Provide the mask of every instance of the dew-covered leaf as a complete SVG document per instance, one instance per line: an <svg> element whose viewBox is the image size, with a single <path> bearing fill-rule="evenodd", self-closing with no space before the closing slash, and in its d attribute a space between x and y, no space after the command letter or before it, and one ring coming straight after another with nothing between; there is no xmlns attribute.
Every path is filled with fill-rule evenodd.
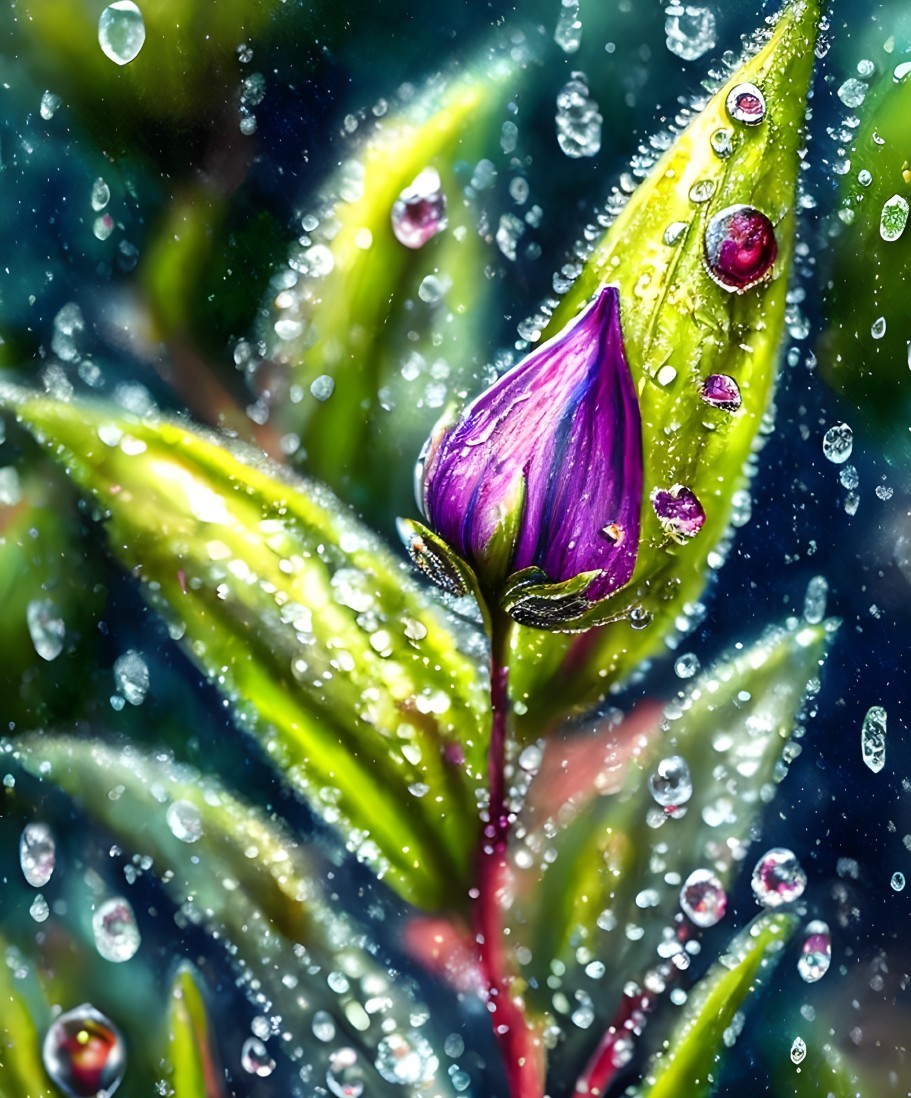
<svg viewBox="0 0 911 1098"><path fill-rule="evenodd" d="M144 594L167 615L173 634L236 706L237 713L295 789L304 792L315 809L344 832L349 845L408 899L426 907L462 902L477 823L475 787L484 771L487 704L484 677L463 646L482 651L473 631L454 636L452 623L409 582L404 568L322 488L287 478L260 456L243 453L176 420L133 417L109 406L85 402L64 403L5 388L6 401L98 503L114 554L142 580Z"/></svg>
<svg viewBox="0 0 911 1098"><path fill-rule="evenodd" d="M432 1025L423 1029L412 1020L427 1013L415 984L400 973L395 976L365 931L324 888L327 870L316 854L297 841L284 823L235 797L216 780L165 756L74 737L34 734L5 745L5 765L17 765L47 785L63 791L130 856L149 866L176 907L177 927L201 926L213 940L223 942L237 971L238 983L258 1006L267 1001L275 1013L289 1020L301 1018L302 996L315 1039L307 1045L312 1063L326 1073L336 1048L350 1048L372 1094L396 1095L395 1062L385 1063L384 1053L393 1037L414 1050L409 1067L430 1079L437 1071ZM188 1014L182 1019L198 1035L202 1016L192 996L182 1002ZM210 1074L204 1054L197 1063L174 1062L174 1070ZM436 1084L444 1096L453 1093L441 1072Z"/></svg>
<svg viewBox="0 0 911 1098"><path fill-rule="evenodd" d="M862 121L851 146L845 151L840 207L832 223L833 267L827 290L827 329L819 345L820 365L831 383L853 403L879 442L888 441L905 461L909 455L908 408L909 331L906 318L911 266L911 171L908 154L911 143L911 74L897 53L882 59L887 68L875 81L855 111Z"/></svg>
<svg viewBox="0 0 911 1098"><path fill-rule="evenodd" d="M778 960L782 950L798 925L798 920L792 915L778 913L760 915L746 929L736 936L719 960L690 994L679 1022L666 1048L652 1059L642 1086L632 1092L640 1098L677 1098L684 1094L695 1097L710 1094L717 1058L729 1048L725 1035L735 1016Z"/></svg>
<svg viewBox="0 0 911 1098"><path fill-rule="evenodd" d="M263 338L269 350L267 372L284 371L284 379L268 383L267 403L278 401L272 418L302 439L298 459L307 470L382 523L401 510L411 495L410 477L389 478L389 469L413 464L423 440L452 393L464 394L486 353L480 338L492 299L484 291L484 269L489 250L479 231L478 189L471 188L471 169L491 146L498 150L499 122L518 67L506 57L485 58L463 75L439 75L413 100L360 127L368 133L350 140L340 165L302 219L303 234L273 282Z"/></svg>
<svg viewBox="0 0 911 1098"><path fill-rule="evenodd" d="M576 641L537 632L524 632L514 652L513 692L529 706L526 722L532 732L570 706L593 701L657 650L690 603L697 601L711 568L720 564L751 450L756 447L773 390L783 332L797 209L797 185L804 143L803 124L820 9L815 0L793 0L756 52L730 73L652 168L601 240L592 248L579 278L541 325L545 338L555 335L602 284L617 284L626 353L640 397L645 469L640 547L631 582L613 597L618 611L632 616ZM689 492L704 511L704 522L681 532L676 518ZM709 274L709 251L721 242L724 250ZM735 293L733 286L755 277L756 282ZM732 206L750 208L731 215Z"/></svg>
<svg viewBox="0 0 911 1098"><path fill-rule="evenodd" d="M705 672L665 708L662 732L655 737L647 712L616 731L612 748L609 740L589 769L589 788L548 818L539 808L519 819L525 837L515 848L517 906L515 933L534 958L525 971L544 989L551 957L566 967L561 992L568 995L581 988L605 1009L612 1011L627 978L642 978L663 942L665 960L683 947L673 945L681 884L696 870L709 869L724 889L747 853L756 820L798 749L794 741L805 697L818 689L817 677L832 627L827 624L773 630L757 643ZM648 783L661 760L673 757L684 759L678 806L671 814L651 797ZM612 965L596 980L588 977L579 961L579 950L593 958L609 954ZM622 790L611 776L619 758L628 766ZM534 997L541 1010L550 1010L553 1004L541 993ZM541 804L532 780L528 804ZM559 743L547 744L559 758Z"/></svg>
<svg viewBox="0 0 911 1098"><path fill-rule="evenodd" d="M213 1048L212 1029L203 996L197 984L193 970L188 964L181 964L172 984L169 1018L168 1055L171 1071L171 1083L174 1098L221 1098L225 1095L224 1076Z"/></svg>

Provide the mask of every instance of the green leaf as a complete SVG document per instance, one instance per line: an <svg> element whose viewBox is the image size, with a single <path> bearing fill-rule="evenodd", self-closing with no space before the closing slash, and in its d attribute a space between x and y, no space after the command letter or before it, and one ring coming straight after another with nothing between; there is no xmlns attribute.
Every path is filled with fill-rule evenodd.
<svg viewBox="0 0 911 1098"><path fill-rule="evenodd" d="M842 178L842 203L832 227L834 260L826 297L828 326L819 346L819 362L828 380L853 403L878 444L887 442L898 460L911 456L908 427L909 398L908 393L909 344L906 318L911 276L911 223L895 236L911 201L911 76L895 82L891 71L900 55L897 51L880 59L890 67L871 87L858 113L862 120L853 143L845 154L851 171ZM900 213L892 233L886 224L887 241L882 230L884 210Z"/></svg>
<svg viewBox="0 0 911 1098"><path fill-rule="evenodd" d="M643 742L643 727L632 727L639 755L623 742L623 726L605 742L600 761L581 759L589 789L554 814L534 812L519 820L526 837L513 856L524 867L517 875L516 936L534 958L526 974L544 988L551 957L566 967L561 989L568 995L580 986L610 1009L628 978L645 970L678 910L679 885L697 868L711 868L725 886L745 858L757 819L798 748L794 742L805 697L818 689L817 677L834 625L827 623L772 630L759 642L712 667L665 709L662 735ZM648 793L647 780L659 758L680 754L688 764L694 790L681 818L667 818ZM580 947L592 956L611 955L611 969L597 985L585 977L577 960ZM599 795L599 787L610 779L609 764L624 753L634 757L621 792ZM556 739L546 746L558 758L570 755ZM642 905L638 898L653 893L658 901ZM532 806L538 802L534 780L528 796ZM538 1008L548 1010L551 1004L538 995Z"/></svg>
<svg viewBox="0 0 911 1098"><path fill-rule="evenodd" d="M470 630L457 637L443 615L408 581L405 563L396 562L324 489L290 478L265 460L174 420L134 417L107 405L85 402L64 403L5 387L0 397L65 466L72 479L98 499L113 552L143 581L143 593L164 612L188 653L235 705L240 720L319 813L342 829L350 846L409 901L428 907L463 904L478 821L476 791L485 774L487 723L486 677L459 646L480 643Z"/></svg>
<svg viewBox="0 0 911 1098"><path fill-rule="evenodd" d="M33 973L16 950L0 938L0 1070L0 1098L55 1098L56 1093L47 1080L40 1054L41 1040L34 1017L39 1014L45 1022L49 1021L50 1012Z"/></svg>
<svg viewBox="0 0 911 1098"><path fill-rule="evenodd" d="M263 334L273 367L285 366L292 399L274 410L275 421L302 438L300 458L307 470L361 508L378 526L408 508L411 474L390 477L389 470L410 468L441 409L436 393L444 376L449 393L464 396L488 352L479 339L491 301L484 288L488 248L478 230L479 208L468 182L471 167L488 151L499 148L499 123L518 67L506 58L485 56L464 75L436 77L412 103L377 120L364 138L351 143L337 172L324 184L320 197L304 220L305 233L275 281ZM447 227L417 250L404 246L393 233L391 214L397 197L426 168L437 170L446 200Z"/></svg>
<svg viewBox="0 0 911 1098"><path fill-rule="evenodd" d="M560 330L599 286L612 283L620 287L621 317L627 355L639 395L643 431L645 469L641 540L636 568L629 585L614 596L617 614L631 614L631 622L619 621L577 641L527 630L516 642L513 664L513 696L528 706L527 731L531 735L571 707L590 704L659 649L688 604L699 599L710 568L720 563L738 492L746 483L745 465L756 445L773 390L784 322L797 210L797 185L804 139L802 125L812 68L819 12L818 0L795 0L785 8L762 48L733 71L658 161L590 255L579 278L557 306L544 332L545 339ZM705 228L715 214L735 204L748 204L765 213L774 224L779 254L770 280L740 294L727 292L710 278L703 260ZM650 501L651 492L678 484L691 488L705 508L706 522L696 537L683 546L666 536ZM746 81L764 92L768 114L760 125L746 126L731 121L724 102L733 88ZM714 372L730 375L738 382L744 402L736 413L708 406L699 396L700 381ZM731 154L725 158L713 152L712 137L720 128L731 131ZM664 243L665 230L677 222L687 227L675 244ZM690 196L695 186L710 198L695 202Z"/></svg>
<svg viewBox="0 0 911 1098"><path fill-rule="evenodd" d="M171 1083L174 1098L221 1098L225 1095L224 1074L218 1063L205 1002L196 981L193 968L188 963L181 963L172 984L169 1020L169 1059L171 1070Z"/></svg>
<svg viewBox="0 0 911 1098"><path fill-rule="evenodd" d="M678 1098L683 1094L697 1098L710 1093L717 1058L726 1051L725 1033L737 1013L777 962L784 946L797 927L798 918L784 914L763 914L734 939L726 952L690 994L667 1050L658 1053L651 1062L643 1085L632 1092L640 1098Z"/></svg>

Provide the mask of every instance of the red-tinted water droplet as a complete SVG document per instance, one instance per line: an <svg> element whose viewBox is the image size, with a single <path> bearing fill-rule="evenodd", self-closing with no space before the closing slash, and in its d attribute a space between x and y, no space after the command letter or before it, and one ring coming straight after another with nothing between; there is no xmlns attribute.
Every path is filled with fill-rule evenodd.
<svg viewBox="0 0 911 1098"><path fill-rule="evenodd" d="M706 516L702 505L690 488L677 484L668 490L656 488L651 497L655 512L665 532L677 541L683 542L695 536L703 526Z"/></svg>
<svg viewBox="0 0 911 1098"><path fill-rule="evenodd" d="M773 224L763 212L746 205L735 205L722 210L711 219L705 231L704 248L705 265L712 279L725 289L732 292L743 292L769 277L777 254L777 243Z"/></svg>
<svg viewBox="0 0 911 1098"><path fill-rule="evenodd" d="M754 894L758 902L767 907L776 907L782 904L792 902L802 895L807 883L806 875L793 852L785 848L772 848L761 857L754 867L751 883Z"/></svg>
<svg viewBox="0 0 911 1098"><path fill-rule="evenodd" d="M708 869L697 869L685 880L680 893L680 905L687 917L697 926L704 928L712 927L724 917L727 904L727 897L720 879Z"/></svg>
<svg viewBox="0 0 911 1098"><path fill-rule="evenodd" d="M123 1078L126 1060L125 1042L114 1023L90 1004L83 1005L58 1017L47 1031L42 1050L44 1066L55 1085L72 1098L95 1098L99 1095L109 1096L116 1090Z"/></svg>
<svg viewBox="0 0 911 1098"><path fill-rule="evenodd" d="M759 125L766 116L766 103L762 91L753 83L742 83L735 86L726 98L726 108L729 115L733 120L745 125Z"/></svg>
<svg viewBox="0 0 911 1098"><path fill-rule="evenodd" d="M711 374L703 381L700 390L700 395L706 403L727 411L735 411L740 407L742 402L740 389L736 381L728 375L722 374Z"/></svg>
<svg viewBox="0 0 911 1098"><path fill-rule="evenodd" d="M425 168L408 187L404 189L394 203L391 216L394 235L406 247L418 249L447 226L446 201L439 174L434 168Z"/></svg>

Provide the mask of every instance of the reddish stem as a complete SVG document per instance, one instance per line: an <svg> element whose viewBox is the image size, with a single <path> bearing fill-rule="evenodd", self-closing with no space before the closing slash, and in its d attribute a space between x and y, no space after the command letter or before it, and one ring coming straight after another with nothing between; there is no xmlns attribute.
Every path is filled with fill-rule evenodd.
<svg viewBox="0 0 911 1098"><path fill-rule="evenodd" d="M526 1019L523 1007L512 995L513 978L505 945L502 915L504 892L509 888L508 846L510 819L505 790L505 762L509 703L506 652L509 628L495 623L491 640L491 698L492 718L489 751L489 806L478 856L476 896L473 911L473 921L480 968L486 985L485 998L496 1038L502 1052L511 1098L541 1098L543 1093L544 1056L539 1036Z"/></svg>
<svg viewBox="0 0 911 1098"><path fill-rule="evenodd" d="M629 1062L632 1043L639 1034L646 1014L652 1010L654 1005L654 997L642 989L631 995L625 993L613 1022L606 1031L583 1073L576 1084L575 1095L596 1097L604 1094L614 1080L619 1070Z"/></svg>

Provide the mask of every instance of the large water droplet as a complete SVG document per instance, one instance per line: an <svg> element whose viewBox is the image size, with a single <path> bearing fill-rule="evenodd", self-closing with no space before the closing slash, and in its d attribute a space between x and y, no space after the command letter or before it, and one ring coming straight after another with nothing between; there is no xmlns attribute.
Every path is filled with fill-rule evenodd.
<svg viewBox="0 0 911 1098"><path fill-rule="evenodd" d="M881 214L880 225L880 235L885 242L894 242L901 237L906 227L909 216L909 202L903 195L895 194L884 203Z"/></svg>
<svg viewBox="0 0 911 1098"><path fill-rule="evenodd" d="M364 1093L366 1082L366 1074L355 1050L348 1046L334 1051L330 1057L326 1080L329 1091L338 1098L359 1098Z"/></svg>
<svg viewBox="0 0 911 1098"><path fill-rule="evenodd" d="M814 920L806 926L806 935L802 944L800 957L798 961L798 971L803 980L810 983L820 980L828 971L831 961L831 938L828 924L819 920Z"/></svg>
<svg viewBox="0 0 911 1098"><path fill-rule="evenodd" d="M115 682L118 689L126 701L135 706L141 705L144 701L149 688L149 673L147 665L142 656L136 650L129 650L115 661L113 670Z"/></svg>
<svg viewBox="0 0 911 1098"><path fill-rule="evenodd" d="M126 1050L123 1038L116 1026L109 1019L90 1004L83 1005L58 1017L50 1027L43 1042L42 1055L45 1068L52 1081L70 1098L95 1098L99 1095L112 1095L122 1081L126 1063Z"/></svg>
<svg viewBox="0 0 911 1098"><path fill-rule="evenodd" d="M411 1031L406 1034L396 1031L383 1038L377 1047L375 1065L378 1072L386 1081L404 1085L419 1086L432 1080L439 1066L438 1060L427 1040L417 1032Z"/></svg>
<svg viewBox="0 0 911 1098"><path fill-rule="evenodd" d="M861 106L867 93L868 87L866 83L854 77L850 77L842 83L837 92L839 98L843 104L853 110Z"/></svg>
<svg viewBox="0 0 911 1098"><path fill-rule="evenodd" d="M790 1051L790 1059L796 1065L802 1063L806 1056L807 1052L807 1048L805 1043L802 1038L796 1037L793 1042Z"/></svg>
<svg viewBox="0 0 911 1098"><path fill-rule="evenodd" d="M834 425L825 432L822 444L823 454L827 459L835 464L842 464L850 458L853 448L853 429L847 424L842 422Z"/></svg>
<svg viewBox="0 0 911 1098"><path fill-rule="evenodd" d="M715 282L730 292L743 292L770 277L777 254L777 243L773 224L766 215L753 207L745 205L735 205L726 208L713 216L706 227L704 242L704 261L709 274Z"/></svg>
<svg viewBox="0 0 911 1098"><path fill-rule="evenodd" d="M21 834L19 846L20 865L26 881L33 887L44 887L52 877L55 866L55 841L49 825L41 822L35 822L27 824Z"/></svg>
<svg viewBox="0 0 911 1098"><path fill-rule="evenodd" d="M727 411L735 411L741 406L742 400L740 389L735 379L725 374L712 374L705 379L700 388L700 396L708 404Z"/></svg>
<svg viewBox="0 0 911 1098"><path fill-rule="evenodd" d="M666 10L665 28L667 48L674 54L684 60L696 60L716 45L716 21L713 12L707 8L671 3Z"/></svg>
<svg viewBox="0 0 911 1098"><path fill-rule="evenodd" d="M57 658L62 651L65 643L66 627L55 602L50 599L35 599L28 603L26 614L27 626L36 653L44 660L51 661Z"/></svg>
<svg viewBox="0 0 911 1098"><path fill-rule="evenodd" d="M728 95L725 103L728 114L735 121L745 125L758 125L764 120L766 113L766 104L762 91L753 83L742 83L735 86Z"/></svg>
<svg viewBox="0 0 911 1098"><path fill-rule="evenodd" d="M274 1060L270 1055L263 1041L252 1035L244 1041L241 1052L241 1064L244 1070L250 1074L260 1077L267 1077L271 1075L276 1065Z"/></svg>
<svg viewBox="0 0 911 1098"><path fill-rule="evenodd" d="M432 166L421 171L411 184L402 191L393 206L391 216L393 233L402 244L412 249L418 249L447 226L446 201L439 174Z"/></svg>
<svg viewBox="0 0 911 1098"><path fill-rule="evenodd" d="M862 756L864 762L870 770L876 773L880 772L885 764L887 720L886 710L880 706L874 706L869 709L864 718L861 733Z"/></svg>
<svg viewBox="0 0 911 1098"><path fill-rule="evenodd" d="M108 961L119 963L127 961L133 957L139 948L141 938L132 907L127 900L121 897L116 897L103 902L93 914L92 923L93 933L96 947L100 955Z"/></svg>
<svg viewBox="0 0 911 1098"><path fill-rule="evenodd" d="M806 875L793 852L785 848L772 848L761 857L754 867L751 883L754 894L759 903L767 907L776 907L796 900L802 895L807 883Z"/></svg>
<svg viewBox="0 0 911 1098"><path fill-rule="evenodd" d="M651 498L655 512L665 533L677 541L683 543L697 534L704 524L706 516L702 505L692 490L677 483L668 490L658 489L653 491Z"/></svg>
<svg viewBox="0 0 911 1098"><path fill-rule="evenodd" d="M98 40L104 54L117 65L126 65L135 59L141 50L145 41L146 33L143 17L139 7L131 0L117 0L101 13L98 25Z"/></svg>
<svg viewBox="0 0 911 1098"><path fill-rule="evenodd" d="M708 869L697 869L688 876L680 891L680 906L689 919L698 927L707 928L716 925L726 913L727 897L722 884L718 877Z"/></svg>
<svg viewBox="0 0 911 1098"><path fill-rule="evenodd" d="M556 125L557 141L564 154L571 158L577 158L594 156L599 152L601 145L603 118L597 104L591 96L584 73L573 72L570 79L560 90L556 99Z"/></svg>
<svg viewBox="0 0 911 1098"><path fill-rule="evenodd" d="M649 788L654 800L663 807L675 807L686 803L692 795L693 789L689 767L683 757L675 755L661 760L648 780Z"/></svg>

